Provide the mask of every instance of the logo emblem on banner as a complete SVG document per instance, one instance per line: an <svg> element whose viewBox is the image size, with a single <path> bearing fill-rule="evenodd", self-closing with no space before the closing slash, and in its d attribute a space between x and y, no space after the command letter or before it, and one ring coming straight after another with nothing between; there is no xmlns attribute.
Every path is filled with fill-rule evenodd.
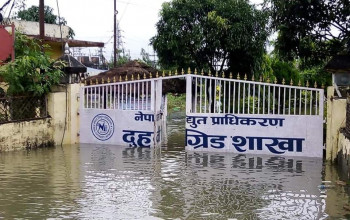
<svg viewBox="0 0 350 220"><path fill-rule="evenodd" d="M112 118L105 114L97 114L93 119L91 123L91 130L93 134L98 140L105 141L109 139L113 136L114 132L114 123L112 119Z"/></svg>

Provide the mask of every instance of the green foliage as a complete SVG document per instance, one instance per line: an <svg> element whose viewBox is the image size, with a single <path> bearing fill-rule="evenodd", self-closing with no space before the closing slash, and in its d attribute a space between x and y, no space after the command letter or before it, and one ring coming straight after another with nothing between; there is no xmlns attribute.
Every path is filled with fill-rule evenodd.
<svg viewBox="0 0 350 220"><path fill-rule="evenodd" d="M16 18L23 20L30 21L39 22L39 7L37 6L32 6L32 7L18 11ZM45 12L44 22L49 24L66 25L67 25L67 21L62 17L60 18L53 13L53 8L52 8L48 6L44 6L44 14ZM69 29L69 33L67 37L71 38L73 39L75 35L74 30L70 28Z"/></svg>
<svg viewBox="0 0 350 220"><path fill-rule="evenodd" d="M272 26L278 33L278 37L276 43L275 48L281 58L287 61L292 61L295 59L300 59L300 68L305 69L324 64L328 58L350 49L345 47L349 46L350 32L349 20L350 12L350 2L347 0L332 0L328 1L312 0L265 0L266 8L271 12Z"/></svg>
<svg viewBox="0 0 350 220"><path fill-rule="evenodd" d="M131 59L131 58L128 54L124 54L122 50L118 50L120 51L117 51L118 55L117 64L117 66L121 66L126 63L130 61ZM110 61L108 64L109 68L113 68L114 66L113 54Z"/></svg>
<svg viewBox="0 0 350 220"><path fill-rule="evenodd" d="M9 86L7 93L11 95L19 95L30 94L38 96L48 93L53 85L58 84L63 73L61 70L64 64L60 62L56 62L45 53L41 51L41 48L37 41L19 33L16 33L15 49L16 59L0 68L0 75ZM49 46L44 46L47 51Z"/></svg>
<svg viewBox="0 0 350 220"><path fill-rule="evenodd" d="M289 84L292 80L294 85L298 85L299 80L304 87L308 80L310 85L310 86L314 86L315 81L318 86L324 85L325 86L331 85L331 75L324 70L322 65L302 69L299 67L300 62L299 60L291 61L285 61L281 60L278 56L274 55L266 55L264 59L264 63L262 65L262 75L265 80L269 77L273 82L276 78L278 83L282 83L284 78L286 84Z"/></svg>
<svg viewBox="0 0 350 220"><path fill-rule="evenodd" d="M254 72L259 72L265 50L264 46L269 32L266 27L268 16L265 12L258 10L246 0L174 0L172 1L163 3L160 15L160 19L157 24L157 35L151 39L151 43L158 54L160 64L165 68L170 69L174 67L187 67L222 71L228 64L228 71L246 73L250 75Z"/></svg>
<svg viewBox="0 0 350 220"><path fill-rule="evenodd" d="M184 94L176 94L168 93L167 95L167 99L168 107L169 111L173 110L178 111L185 111L186 107L186 95Z"/></svg>

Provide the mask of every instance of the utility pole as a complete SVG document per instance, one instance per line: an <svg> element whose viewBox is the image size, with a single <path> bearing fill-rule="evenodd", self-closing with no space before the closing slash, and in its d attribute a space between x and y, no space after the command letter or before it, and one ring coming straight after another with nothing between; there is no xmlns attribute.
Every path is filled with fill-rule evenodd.
<svg viewBox="0 0 350 220"><path fill-rule="evenodd" d="M117 29L116 31L117 25L116 17L117 15L116 4L116 0L114 0L114 52L113 50L114 56L114 68L116 68L117 61L116 54L116 35Z"/></svg>
<svg viewBox="0 0 350 220"><path fill-rule="evenodd" d="M44 40L45 36L45 31L44 27L45 29L44 22L44 0L39 0L39 23L40 35L40 39L43 40Z"/></svg>

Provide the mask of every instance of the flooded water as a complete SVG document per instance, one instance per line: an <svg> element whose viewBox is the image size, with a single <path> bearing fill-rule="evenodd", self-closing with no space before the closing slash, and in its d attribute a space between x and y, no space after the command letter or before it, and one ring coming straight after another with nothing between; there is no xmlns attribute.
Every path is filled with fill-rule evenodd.
<svg viewBox="0 0 350 220"><path fill-rule="evenodd" d="M184 150L184 122L181 115L173 115L168 126L167 145L160 150L127 148L118 146L80 145L59 147L26 152L13 152L0 154L0 219L174 219L345 219L349 218L347 208L349 201L348 187L335 184L341 177L335 168L329 165L324 165L322 160L316 159L275 157L248 155L188 152Z"/></svg>

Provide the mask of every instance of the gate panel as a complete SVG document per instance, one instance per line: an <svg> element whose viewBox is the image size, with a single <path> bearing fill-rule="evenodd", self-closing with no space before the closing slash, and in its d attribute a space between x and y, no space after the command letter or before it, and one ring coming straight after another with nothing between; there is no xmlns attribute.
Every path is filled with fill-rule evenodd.
<svg viewBox="0 0 350 220"><path fill-rule="evenodd" d="M88 86L83 87L80 93L81 101L80 112L81 116L80 139L81 143L123 145L133 147L152 147L154 138L154 125L155 117L154 113L155 101L155 85L154 80L138 80L140 81L113 83Z"/></svg>
<svg viewBox="0 0 350 220"><path fill-rule="evenodd" d="M323 90L319 89L281 85L266 83L192 75L188 76L187 80L186 125L186 146L187 150L200 151L230 152L293 156L322 157L323 151Z"/></svg>

